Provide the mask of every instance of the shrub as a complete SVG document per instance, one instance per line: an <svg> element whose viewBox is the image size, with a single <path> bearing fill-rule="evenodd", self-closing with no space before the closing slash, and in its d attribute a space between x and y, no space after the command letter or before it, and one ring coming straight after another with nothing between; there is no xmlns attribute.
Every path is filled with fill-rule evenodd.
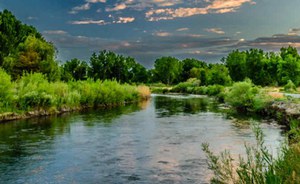
<svg viewBox="0 0 300 184"><path fill-rule="evenodd" d="M6 109L12 106L14 102L13 103L14 95L14 85L11 81L11 77L1 68L0 69L0 109L4 108Z"/></svg>
<svg viewBox="0 0 300 184"><path fill-rule="evenodd" d="M290 80L289 79L287 83L284 87L284 91L287 92L288 92L292 93L297 91L297 89L294 83Z"/></svg>
<svg viewBox="0 0 300 184"><path fill-rule="evenodd" d="M220 85L210 85L206 87L208 88L207 89L206 94L210 96L216 96L222 92L223 90L224 92L224 87Z"/></svg>
<svg viewBox="0 0 300 184"><path fill-rule="evenodd" d="M211 180L212 183L231 183L236 184L240 183L249 184L276 184L283 183L283 178L278 175L276 171L278 167L278 160L274 159L267 149L265 145L264 146L263 134L261 130L258 126L254 126L254 130L257 143L256 146L245 146L246 150L246 158L240 157L236 165L234 160L229 151L226 150L219 155L214 155L210 149L208 144L202 144L203 150L207 155L208 159L208 164L209 168L214 172L214 176Z"/></svg>
<svg viewBox="0 0 300 184"><path fill-rule="evenodd" d="M251 81L247 80L248 81L238 82L234 83L232 87L230 89L226 94L225 97L225 102L226 102L238 110L246 111L253 108L254 99L257 94L259 93L259 89L253 85Z"/></svg>

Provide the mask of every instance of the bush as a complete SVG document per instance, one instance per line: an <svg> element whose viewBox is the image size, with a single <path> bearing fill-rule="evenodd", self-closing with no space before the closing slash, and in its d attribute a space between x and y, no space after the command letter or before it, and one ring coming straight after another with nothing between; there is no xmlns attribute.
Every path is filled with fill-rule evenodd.
<svg viewBox="0 0 300 184"><path fill-rule="evenodd" d="M207 89L206 94L210 96L216 96L222 92L224 91L224 87L220 85L211 85L207 86Z"/></svg>
<svg viewBox="0 0 300 184"><path fill-rule="evenodd" d="M98 80L96 81L89 79L85 81L72 81L68 83L58 82L48 82L45 77L45 76L39 73L32 74L25 74L17 83L17 89L18 103L17 107L21 110L29 111L35 109L46 108L56 109L70 107L86 106L90 107L102 105L113 105L128 102L136 101L149 95L150 93L148 88L144 86L140 88L126 84L120 84L116 81L111 81L107 80L103 81Z"/></svg>
<svg viewBox="0 0 300 184"><path fill-rule="evenodd" d="M258 126L254 126L254 130L257 143L256 146L245 146L246 150L246 158L240 157L236 164L229 151L226 150L219 155L214 155L210 150L208 144L202 144L203 150L207 155L209 168L214 172L214 176L211 180L212 183L231 183L236 184L240 183L249 184L276 184L283 183L283 178L277 174L278 162L281 158L277 160L273 158L273 157L264 144L263 135L261 130Z"/></svg>
<svg viewBox="0 0 300 184"><path fill-rule="evenodd" d="M1 112L3 107L4 108L3 110L7 109L11 107L12 107L14 98L14 85L11 81L11 77L1 68L0 69L0 110Z"/></svg>
<svg viewBox="0 0 300 184"><path fill-rule="evenodd" d="M284 87L284 91L287 92L293 93L297 91L297 89L294 83L290 80L289 79L287 83Z"/></svg>
<svg viewBox="0 0 300 184"><path fill-rule="evenodd" d="M230 89L225 95L225 102L226 102L235 108L240 111L246 111L252 109L255 105L259 106L258 104L258 99L264 100L255 95L257 95L260 93L259 88L254 86L251 81L247 80L248 81L238 82L234 83L232 87ZM255 98L259 98L257 99L255 101ZM256 103L257 101L257 104L254 103Z"/></svg>

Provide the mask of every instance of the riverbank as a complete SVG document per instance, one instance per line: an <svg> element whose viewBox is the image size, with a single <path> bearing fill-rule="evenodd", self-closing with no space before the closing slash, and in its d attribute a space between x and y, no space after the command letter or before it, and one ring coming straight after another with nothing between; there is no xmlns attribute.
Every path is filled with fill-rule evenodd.
<svg viewBox="0 0 300 184"><path fill-rule="evenodd" d="M98 107L106 108L135 102L149 98L151 93L147 86L135 86L127 84L121 84L116 81L105 80L103 81L99 80L95 81L91 80L81 81L72 81L67 83L63 82L49 82L42 74L38 73L25 75L19 80L15 82L11 82L10 76L0 69L0 75L2 79L0 82L0 122L12 120L51 115L64 113L65 112L77 111L89 108Z"/></svg>
<svg viewBox="0 0 300 184"><path fill-rule="evenodd" d="M175 86L151 86L151 93L160 93L164 94L173 93L190 94L205 95L210 96L217 99L221 103L225 103L227 107L232 110L236 110L238 114L239 113L253 113L262 116L267 116L290 128L290 123L293 121L300 121L300 102L298 99L294 98L293 94L289 94L285 95L284 91L278 87L266 87L262 88L254 85L250 82L239 82L235 83L231 86L212 85L206 86L198 86L194 84L191 80L190 82L181 83Z"/></svg>

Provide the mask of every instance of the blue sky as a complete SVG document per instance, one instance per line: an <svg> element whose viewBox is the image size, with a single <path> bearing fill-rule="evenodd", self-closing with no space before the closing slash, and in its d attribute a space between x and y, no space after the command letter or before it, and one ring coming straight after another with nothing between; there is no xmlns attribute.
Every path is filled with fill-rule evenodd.
<svg viewBox="0 0 300 184"><path fill-rule="evenodd" d="M7 9L13 12L17 18L28 24L35 26L44 36L47 40L53 42L58 50L58 59L64 61L75 57L88 61L92 53L105 49L136 58L141 63L148 67L152 67L156 58L163 56L172 56L182 59L190 57L210 62L218 62L233 49L261 48L270 51L278 51L281 47L290 45L300 48L300 19L300 0L290 0L286 1L280 0L0 0L0 10Z"/></svg>

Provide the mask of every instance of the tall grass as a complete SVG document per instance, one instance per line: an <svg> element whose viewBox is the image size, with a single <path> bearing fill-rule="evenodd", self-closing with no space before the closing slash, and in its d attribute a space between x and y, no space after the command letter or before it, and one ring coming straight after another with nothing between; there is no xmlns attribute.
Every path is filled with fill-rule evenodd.
<svg viewBox="0 0 300 184"><path fill-rule="evenodd" d="M270 184L295 183L300 183L300 143L289 146L287 144L283 144L281 148L281 153L279 153L278 157L274 158L268 150L264 144L263 134L260 128L256 125L253 130L254 130L257 143L255 146L245 146L246 152L246 158L240 156L238 160L234 160L229 151L225 150L219 155L215 155L209 148L209 144L202 144L203 151L207 154L209 168L214 172L214 176L211 179L211 183L232 184Z"/></svg>
<svg viewBox="0 0 300 184"><path fill-rule="evenodd" d="M25 112L33 110L48 110L59 111L66 108L92 107L97 106L112 106L130 102L137 101L150 95L149 92L149 88L145 86L141 87L134 86L127 84L121 84L116 81L111 81L107 80L103 81L99 80L95 81L89 79L86 81L72 81L68 83L60 82L49 82L45 77L45 76L39 73L26 74L20 79L14 83L11 82L11 77L0 68L0 113L11 111L18 112L22 111Z"/></svg>

